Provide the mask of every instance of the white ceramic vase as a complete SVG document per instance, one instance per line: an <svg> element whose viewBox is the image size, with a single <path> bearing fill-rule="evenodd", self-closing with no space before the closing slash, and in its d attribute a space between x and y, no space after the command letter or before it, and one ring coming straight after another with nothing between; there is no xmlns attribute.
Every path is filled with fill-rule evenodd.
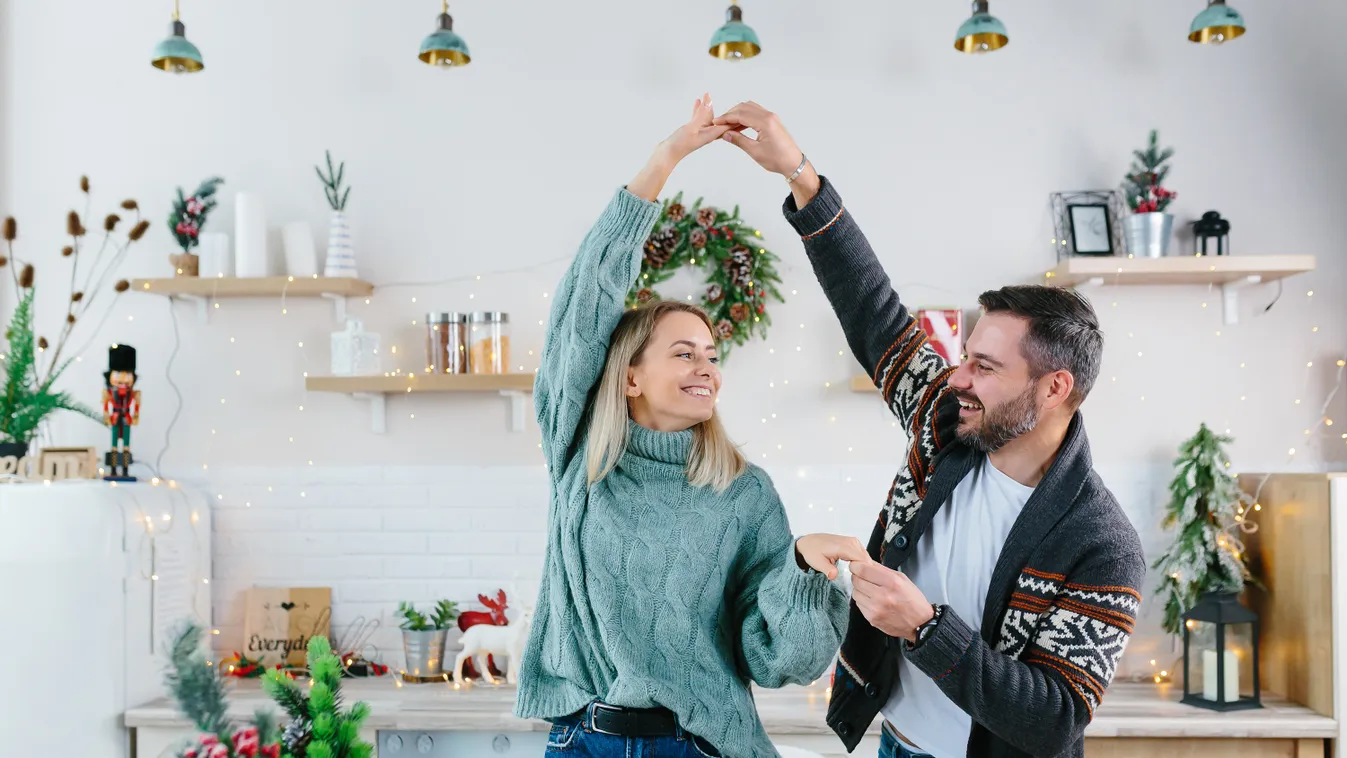
<svg viewBox="0 0 1347 758"><path fill-rule="evenodd" d="M358 276L349 224L344 211L333 211L331 215L327 254L324 272L324 277L343 277L354 278Z"/></svg>

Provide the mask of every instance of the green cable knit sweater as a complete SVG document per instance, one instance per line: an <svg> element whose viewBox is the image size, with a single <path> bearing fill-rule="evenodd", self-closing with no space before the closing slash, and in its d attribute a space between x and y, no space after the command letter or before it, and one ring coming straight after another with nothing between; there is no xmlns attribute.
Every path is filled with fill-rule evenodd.
<svg viewBox="0 0 1347 758"><path fill-rule="evenodd" d="M802 572L794 559L794 542L782 504L765 472L753 466L724 492L690 486L685 470L693 432L661 433L630 423L628 448L611 474L587 487L582 423L588 397L600 378L610 337L624 309L624 297L638 275L642 246L661 210L621 188L589 233L556 292L534 395L551 485L548 544L541 587L521 667L515 714L522 718L553 719L576 712L594 700L627 707L665 707L675 712L684 728L713 744L727 758L776 756L754 708L749 681L768 687L807 683L821 676L834 658L847 623L848 597L822 574Z"/></svg>

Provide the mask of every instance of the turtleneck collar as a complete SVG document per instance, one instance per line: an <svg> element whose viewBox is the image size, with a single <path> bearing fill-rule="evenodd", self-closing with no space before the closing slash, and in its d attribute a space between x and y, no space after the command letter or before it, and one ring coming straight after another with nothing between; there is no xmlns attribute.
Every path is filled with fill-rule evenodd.
<svg viewBox="0 0 1347 758"><path fill-rule="evenodd" d="M628 425L627 453L634 456L659 463L675 465L681 468L686 467L693 440L693 433L691 429L678 432L659 432L644 427L629 418Z"/></svg>

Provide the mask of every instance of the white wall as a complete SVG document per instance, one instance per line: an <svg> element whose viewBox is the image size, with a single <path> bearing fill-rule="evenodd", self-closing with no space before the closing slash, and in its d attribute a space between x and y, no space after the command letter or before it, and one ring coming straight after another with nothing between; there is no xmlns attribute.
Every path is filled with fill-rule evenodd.
<svg viewBox="0 0 1347 758"><path fill-rule="evenodd" d="M511 313L517 364L533 370L549 294L575 246L606 201L707 89L721 109L749 97L777 110L816 165L836 182L910 304L971 306L982 289L1035 279L1052 264L1049 191L1114 186L1152 126L1178 151L1171 180L1181 222L1214 207L1231 219L1236 253L1314 253L1321 269L1289 281L1275 307L1255 318L1277 288L1252 289L1237 327L1220 323L1219 293L1200 288L1105 288L1091 294L1108 333L1103 378L1085 407L1096 461L1152 547L1164 544L1156 530L1169 459L1201 421L1234 433L1234 470L1341 467L1347 448L1337 433L1307 437L1345 347L1341 204L1347 190L1343 95L1332 77L1347 61L1331 30L1347 21L1342 5L1241 0L1251 33L1219 50L1183 40L1200 2L994 4L1014 38L1009 48L982 59L955 54L951 41L966 4L747 2L744 12L767 46L764 56L739 66L712 60L703 47L724 13L724 2L456 3L452 12L475 57L465 70L435 71L414 60L418 41L435 26L436 2L184 2L188 35L205 54L206 72L176 79L148 66L149 50L165 31L170 3L3 2L8 16L0 163L27 254L38 259L43 324L50 331L63 313L59 233L81 172L92 177L100 209L134 195L150 210L156 226L125 266L127 275L168 275L173 242L164 227L173 188L222 174L226 199L207 228L232 230L234 191L262 192L273 224L307 219L322 239L327 209L312 166L331 147L354 184L349 207L363 276L381 287L351 308L398 350L389 369L422 366L421 319L427 310L500 308ZM366 406L343 397L305 394L302 372L325 373L332 310L324 303L226 302L203 327L188 307L133 293L121 300L94 342L138 346L146 408L133 447L143 461L159 457L177 401L165 375L176 323L182 344L171 373L185 400L161 462L166 473L199 481L235 509L241 489L286 484L241 511L222 510L217 533L219 623L235 623L233 591L249 583L332 582L339 623L419 593L469 599L504 578L495 565L540 551L533 526L505 539L498 553L479 553L497 508L504 523L544 513L537 429L507 433L505 401L490 397L393 397L386 436L371 435ZM668 186L722 205L738 203L781 257L789 303L776 307L771 341L738 351L729 363L722 407L730 431L776 475L802 529L812 491L790 474L804 468L834 483L835 528L866 533L904 441L873 398L846 391L855 366L780 207L785 187L724 144L691 157ZM436 527L400 527L387 515L405 491L425 513L462 505L471 512ZM67 387L96 402L106 358L96 346L71 370ZM70 418L55 427L59 443L107 445L104 429ZM403 563L404 530L424 535L419 562ZM347 563L359 540L327 534L367 535L379 549Z"/></svg>

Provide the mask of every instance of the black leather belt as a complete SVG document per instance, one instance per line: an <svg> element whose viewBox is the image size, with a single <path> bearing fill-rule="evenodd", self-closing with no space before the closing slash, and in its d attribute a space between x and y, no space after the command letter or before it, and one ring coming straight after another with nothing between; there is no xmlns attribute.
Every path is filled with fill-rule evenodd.
<svg viewBox="0 0 1347 758"><path fill-rule="evenodd" d="M641 709L625 708L595 702L590 709L590 725L593 731L604 734L628 737L653 737L674 736L678 734L678 724L676 715L666 708Z"/></svg>

